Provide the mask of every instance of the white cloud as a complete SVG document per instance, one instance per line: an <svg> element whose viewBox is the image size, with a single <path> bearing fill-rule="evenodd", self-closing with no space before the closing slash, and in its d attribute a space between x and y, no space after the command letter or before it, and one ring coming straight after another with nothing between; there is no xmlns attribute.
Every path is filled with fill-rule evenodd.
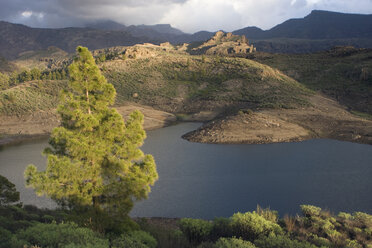
<svg viewBox="0 0 372 248"><path fill-rule="evenodd" d="M31 11L25 11L21 13L22 16L26 18L28 18L32 16L33 12Z"/></svg>
<svg viewBox="0 0 372 248"><path fill-rule="evenodd" d="M199 29L208 30L217 30L221 29L228 30L234 29L242 24L242 16L238 12L234 5L234 1L214 0L190 0L184 3L176 5L166 13L160 21L162 23L169 23L188 32L193 32Z"/></svg>
<svg viewBox="0 0 372 248"><path fill-rule="evenodd" d="M33 18L42 19L44 17L44 13L40 13L31 11L24 11L20 14L21 18L27 18L25 19Z"/></svg>

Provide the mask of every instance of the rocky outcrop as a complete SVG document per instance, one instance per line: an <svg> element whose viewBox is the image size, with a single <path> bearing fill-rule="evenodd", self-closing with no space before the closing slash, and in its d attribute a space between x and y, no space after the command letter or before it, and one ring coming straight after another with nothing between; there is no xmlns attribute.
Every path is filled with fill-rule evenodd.
<svg viewBox="0 0 372 248"><path fill-rule="evenodd" d="M225 56L231 54L247 54L255 52L256 48L251 44L249 42L245 36L234 35L231 33L225 33L219 30L213 37L201 45L197 47L192 49L191 53L196 54L219 55L223 55Z"/></svg>

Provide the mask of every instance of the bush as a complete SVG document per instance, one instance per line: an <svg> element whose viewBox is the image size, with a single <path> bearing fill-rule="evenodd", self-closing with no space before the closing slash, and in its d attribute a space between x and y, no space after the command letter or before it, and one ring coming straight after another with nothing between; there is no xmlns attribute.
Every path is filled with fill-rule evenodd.
<svg viewBox="0 0 372 248"><path fill-rule="evenodd" d="M175 229L166 225L159 224L161 225L151 223L147 221L147 220L143 218L138 221L138 223L141 229L142 230L147 232L153 236L156 240L158 244L158 247L165 248L175 248L173 247L182 248L187 248L191 246L188 240L184 234L179 229Z"/></svg>
<svg viewBox="0 0 372 248"><path fill-rule="evenodd" d="M368 213L359 212L355 212L353 215L354 220L356 220L361 225L367 227L372 228L372 215L366 214Z"/></svg>
<svg viewBox="0 0 372 248"><path fill-rule="evenodd" d="M221 237L231 237L233 236L230 219L226 218L216 218L213 222L212 232L211 233L210 238L215 241L219 239Z"/></svg>
<svg viewBox="0 0 372 248"><path fill-rule="evenodd" d="M280 234L283 232L280 226L277 224L267 220L263 217L258 214L254 211L252 212L242 213L238 213L234 214L231 218L231 222L233 233L233 235L237 237L241 237L246 240L254 241L256 239L261 236L266 236L271 233Z"/></svg>
<svg viewBox="0 0 372 248"><path fill-rule="evenodd" d="M255 248L257 247L253 244L251 242L236 238L221 238L215 243L214 248Z"/></svg>
<svg viewBox="0 0 372 248"><path fill-rule="evenodd" d="M7 230L1 227L0 228L0 248L6 248L10 247L10 243L12 236L11 232L10 232Z"/></svg>
<svg viewBox="0 0 372 248"><path fill-rule="evenodd" d="M157 242L154 237L152 237L149 233L142 231L134 231L127 234L124 234L120 237L116 239L112 242L112 248L123 248L121 247L130 248L156 248L157 246Z"/></svg>
<svg viewBox="0 0 372 248"><path fill-rule="evenodd" d="M265 218L267 220L276 223L278 222L278 212L270 209L270 208L263 209L258 205L256 210L257 214Z"/></svg>
<svg viewBox="0 0 372 248"><path fill-rule="evenodd" d="M5 205L14 204L12 203L18 202L20 198L20 194L16 189L15 185L8 180L7 178L0 175L0 206ZM10 92L8 96L9 98L10 96Z"/></svg>
<svg viewBox="0 0 372 248"><path fill-rule="evenodd" d="M211 222L199 219L183 218L185 219L181 219L180 224L181 231L183 232L191 243L197 244L202 242L203 241L207 241L211 233L213 226Z"/></svg>
<svg viewBox="0 0 372 248"><path fill-rule="evenodd" d="M257 247L264 248L317 248L316 246L311 244L307 242L301 242L296 240L292 240L288 237L284 236L277 236L272 234L267 237L262 237L254 242L254 243Z"/></svg>
<svg viewBox="0 0 372 248"><path fill-rule="evenodd" d="M309 205L301 205L301 210L304 216L307 217L315 216L319 216L321 212L321 208L315 206Z"/></svg>
<svg viewBox="0 0 372 248"><path fill-rule="evenodd" d="M39 223L22 231L17 234L17 238L18 240L15 245L13 242L13 247L19 247L20 242L24 245L31 245L43 247L71 247L102 248L106 248L110 246L107 240L100 238L98 234L87 228L82 228L73 223L59 224L54 223L50 224Z"/></svg>

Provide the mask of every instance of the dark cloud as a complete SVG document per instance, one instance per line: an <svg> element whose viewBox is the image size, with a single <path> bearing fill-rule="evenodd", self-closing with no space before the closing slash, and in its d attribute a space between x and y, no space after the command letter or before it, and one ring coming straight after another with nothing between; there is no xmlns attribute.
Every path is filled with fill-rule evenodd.
<svg viewBox="0 0 372 248"><path fill-rule="evenodd" d="M343 12L368 13L372 12L372 0L251 0L0 0L0 19L37 27L55 27L82 26L87 23L102 20L113 20L127 25L134 24L145 24L168 23L187 32L192 32L200 30L207 30L214 31L220 29L228 31L248 26L256 26L267 29L289 18L296 18L305 16L313 9L320 9Z"/></svg>

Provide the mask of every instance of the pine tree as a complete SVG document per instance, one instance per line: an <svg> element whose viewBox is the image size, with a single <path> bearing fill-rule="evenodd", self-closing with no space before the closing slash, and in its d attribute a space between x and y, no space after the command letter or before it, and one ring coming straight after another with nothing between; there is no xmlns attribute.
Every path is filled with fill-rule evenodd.
<svg viewBox="0 0 372 248"><path fill-rule="evenodd" d="M61 73L58 71L56 71L56 78L57 80L61 80L62 78Z"/></svg>
<svg viewBox="0 0 372 248"><path fill-rule="evenodd" d="M20 199L20 194L16 189L15 185L9 181L8 180L6 177L0 175L0 206L2 206L12 204L18 202Z"/></svg>
<svg viewBox="0 0 372 248"><path fill-rule="evenodd" d="M61 79L64 80L67 78L66 72L65 69L62 69L61 72Z"/></svg>
<svg viewBox="0 0 372 248"><path fill-rule="evenodd" d="M0 71L0 90L7 89L9 86L9 78L6 74L2 74Z"/></svg>
<svg viewBox="0 0 372 248"><path fill-rule="evenodd" d="M70 80L69 84L70 90L62 93L62 104L57 108L62 120L61 125L53 130L50 140L51 149L46 149L47 159L47 170L39 173L34 165L29 165L25 172L26 184L34 188L38 195L47 195L62 205L78 211L80 210L91 213L93 221L92 226L96 229L102 231L103 225L101 216L115 220L126 218L133 206L133 201L146 198L150 191L150 187L157 179L156 166L152 155L145 155L139 148L146 136L143 126L143 116L138 110L132 113L126 123L116 109L109 108L114 102L116 92L113 86L109 84L101 73L88 49L83 47L77 47L78 56L69 68Z"/></svg>

